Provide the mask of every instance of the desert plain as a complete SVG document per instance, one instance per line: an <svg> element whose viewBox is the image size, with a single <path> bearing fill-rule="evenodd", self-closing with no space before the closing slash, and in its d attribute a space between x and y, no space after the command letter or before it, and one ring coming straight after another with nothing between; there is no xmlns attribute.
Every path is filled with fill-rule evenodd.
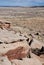
<svg viewBox="0 0 44 65"><path fill-rule="evenodd" d="M8 29L6 30L7 27L3 28L3 24L2 26L3 30L1 28L0 31L0 65L39 65L37 64L42 65L44 65L44 7L0 7L0 22L5 23L5 22L9 22L11 24L11 28L9 31ZM5 60L5 61L2 60L6 59ZM6 63L7 61L8 63L9 64ZM11 51L13 52L10 52ZM6 56L8 57L5 57Z"/></svg>

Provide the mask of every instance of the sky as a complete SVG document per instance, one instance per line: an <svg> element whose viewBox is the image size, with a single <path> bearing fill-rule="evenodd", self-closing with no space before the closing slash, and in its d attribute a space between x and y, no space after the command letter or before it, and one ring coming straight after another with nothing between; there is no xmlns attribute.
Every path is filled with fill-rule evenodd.
<svg viewBox="0 0 44 65"><path fill-rule="evenodd" d="M0 6L44 6L44 0L0 0Z"/></svg>

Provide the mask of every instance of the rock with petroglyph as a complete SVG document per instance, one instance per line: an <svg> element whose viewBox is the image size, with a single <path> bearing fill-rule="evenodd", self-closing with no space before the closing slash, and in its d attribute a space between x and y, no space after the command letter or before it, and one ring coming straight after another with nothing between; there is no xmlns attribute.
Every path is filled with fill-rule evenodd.
<svg viewBox="0 0 44 65"><path fill-rule="evenodd" d="M18 59L27 57L29 52L30 52L30 48L28 44L26 43L28 42L15 42L17 43L9 44L0 44L0 55L7 56L10 60L13 59Z"/></svg>

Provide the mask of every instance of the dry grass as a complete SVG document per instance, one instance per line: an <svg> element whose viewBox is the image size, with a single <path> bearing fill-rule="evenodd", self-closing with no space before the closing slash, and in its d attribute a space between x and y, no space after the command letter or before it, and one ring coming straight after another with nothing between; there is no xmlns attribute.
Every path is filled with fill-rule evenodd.
<svg viewBox="0 0 44 65"><path fill-rule="evenodd" d="M0 20L5 21L3 20L11 21L13 25L15 24L19 26L27 27L31 32L41 32L39 33L44 34L44 7L40 7L39 9L39 7L35 8L30 8L26 7L28 8L24 7L26 8L20 7L0 7ZM44 40L44 36L42 36L43 42Z"/></svg>

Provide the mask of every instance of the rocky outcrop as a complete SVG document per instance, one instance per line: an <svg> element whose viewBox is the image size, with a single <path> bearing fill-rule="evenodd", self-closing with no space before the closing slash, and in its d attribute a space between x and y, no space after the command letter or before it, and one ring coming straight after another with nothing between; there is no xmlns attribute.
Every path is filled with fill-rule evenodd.
<svg viewBox="0 0 44 65"><path fill-rule="evenodd" d="M5 56L6 55L10 60L13 59L18 59L22 58L27 57L29 52L30 48L28 44L23 42L15 42L17 43L9 44L1 44L0 47L0 55L4 55Z"/></svg>
<svg viewBox="0 0 44 65"><path fill-rule="evenodd" d="M4 26L1 26L2 28L0 28L0 65L41 65L44 64L44 44L35 38L35 36L29 32L29 29L26 28L23 28L23 27L18 27L17 25L16 27L12 27L11 26L8 28L9 25L8 25L9 23L3 23L3 24L0 24L0 25L4 25ZM37 33L35 35L37 35L37 36L40 35ZM10 27L11 27L11 28ZM3 28L3 29L2 28Z"/></svg>

